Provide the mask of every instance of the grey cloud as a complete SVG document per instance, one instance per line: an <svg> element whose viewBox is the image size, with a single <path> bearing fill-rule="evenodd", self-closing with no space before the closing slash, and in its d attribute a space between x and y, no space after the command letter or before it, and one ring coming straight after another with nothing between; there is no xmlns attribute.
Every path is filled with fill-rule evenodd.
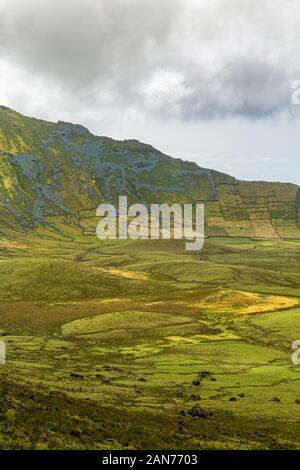
<svg viewBox="0 0 300 470"><path fill-rule="evenodd" d="M149 55L156 44L163 43L176 9L177 0L164 0L163 7L158 0L82 0L8 0L1 19L2 41L1 48L2 56L10 57L32 72L54 77L70 86L82 88L98 80L112 80L121 84L128 75L134 78L133 71L137 74L137 79L144 70L144 64L151 62Z"/></svg>
<svg viewBox="0 0 300 470"><path fill-rule="evenodd" d="M204 116L208 118L216 118L222 116L243 116L251 119L262 118L277 114L289 107L291 92L290 85L291 81L284 70L271 64L257 60L246 59L242 57L232 63L225 66L221 75L217 75L213 77L199 78L197 82L193 81L189 86L192 91L189 97L183 100L181 104L181 111L186 119L194 119Z"/></svg>
<svg viewBox="0 0 300 470"><path fill-rule="evenodd" d="M0 0L0 60L19 68L27 77L41 80L46 94L49 88L56 88L68 108L72 100L92 108L113 106L119 109L129 107L143 113L157 114L161 117L195 120L225 116L241 116L253 119L272 116L287 110L290 104L290 85L300 71L300 65L297 50L300 27L300 8L298 0L230 0L87 0Z"/></svg>

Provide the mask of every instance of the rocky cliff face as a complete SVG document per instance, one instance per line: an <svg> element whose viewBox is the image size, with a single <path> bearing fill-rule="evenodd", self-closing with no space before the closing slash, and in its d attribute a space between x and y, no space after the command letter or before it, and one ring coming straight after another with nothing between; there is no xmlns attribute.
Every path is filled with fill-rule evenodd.
<svg viewBox="0 0 300 470"><path fill-rule="evenodd" d="M148 205L155 202L180 203L204 202L206 206L206 231L208 235L223 236L300 238L300 188L292 184L239 181L232 177L212 170L201 168L195 164L172 158L147 145L134 140L118 141L93 135L84 127L63 122L53 123L26 117L6 107L0 107L0 229L3 235L8 230L18 230L54 232L94 232L95 209L102 202L117 202L118 195L127 195L130 203L141 202Z"/></svg>

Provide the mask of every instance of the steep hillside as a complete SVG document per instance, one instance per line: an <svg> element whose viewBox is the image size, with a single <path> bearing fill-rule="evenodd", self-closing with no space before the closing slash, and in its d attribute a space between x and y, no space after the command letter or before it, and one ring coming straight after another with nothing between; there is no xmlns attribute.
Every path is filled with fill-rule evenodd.
<svg viewBox="0 0 300 470"><path fill-rule="evenodd" d="M85 127L64 122L53 123L26 117L6 107L0 107L0 230L3 236L11 239L13 233L25 231L45 234L54 233L67 234L74 237L78 234L92 234L95 229L95 209L102 202L116 202L119 195L127 195L130 202L141 202L147 204L158 202L178 202L183 203L206 202L206 234L217 236L224 236L300 238L300 189L294 184L239 181L232 177L212 170L200 168L196 164L169 157L150 146L134 140L118 141L93 135Z"/></svg>

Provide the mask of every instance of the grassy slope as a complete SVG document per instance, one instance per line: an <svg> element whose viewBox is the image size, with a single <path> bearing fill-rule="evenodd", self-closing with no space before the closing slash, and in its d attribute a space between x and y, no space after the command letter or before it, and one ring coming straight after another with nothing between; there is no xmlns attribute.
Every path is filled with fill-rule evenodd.
<svg viewBox="0 0 300 470"><path fill-rule="evenodd" d="M7 364L0 367L0 448L300 448L298 429L300 408L294 401L299 398L299 368L291 365L291 342L300 337L299 215L300 193L295 185L259 182L249 183L166 156L149 146L135 141L118 142L108 138L94 136L82 127L62 122L55 124L29 118L0 107L0 332L7 348ZM101 201L115 201L119 194L127 194L130 202L206 202L206 233L219 237L208 239L202 253L187 253L181 241L99 242L95 237L95 209ZM209 419L196 420L187 413L197 403L215 413ZM280 404L270 401L275 395L281 399ZM208 371L210 375L201 378L201 371Z"/></svg>
<svg viewBox="0 0 300 470"><path fill-rule="evenodd" d="M44 251L30 252L13 248L9 256L13 261L14 271L5 251L0 262L0 329L7 346L7 365L0 367L0 382L2 389L0 448L292 448L300 448L298 430L300 407L294 401L299 398L300 369L291 364L291 342L300 337L300 299L298 262L300 242L263 242L237 239L225 240L207 240L204 252L195 255L186 253L179 242L140 242L106 243L84 247L67 242L56 242L56 250L45 242ZM197 403L215 413L211 418L196 420L187 413ZM271 402L274 396L280 397L281 403ZM201 370L211 374L205 378L201 377ZM199 380L200 386L192 383Z"/></svg>
<svg viewBox="0 0 300 470"><path fill-rule="evenodd" d="M13 110L0 108L0 233L5 242L21 242L34 236L52 237L71 240L93 234L96 225L95 210L102 201L117 203L119 195L127 195L130 203L137 202L148 204L159 202L172 203L176 202L185 203L206 202L206 231L208 235L223 236L284 238L300 238L297 225L300 200L299 189L296 185L264 182L244 182L222 173L198 167L195 163L187 162L167 156L150 146L134 140L117 141L104 137L95 136L82 126L63 122L53 123L25 117Z"/></svg>

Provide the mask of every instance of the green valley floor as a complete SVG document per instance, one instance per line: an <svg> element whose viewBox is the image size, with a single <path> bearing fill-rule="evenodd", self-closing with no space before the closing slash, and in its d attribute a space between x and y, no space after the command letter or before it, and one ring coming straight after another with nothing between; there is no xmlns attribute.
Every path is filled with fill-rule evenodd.
<svg viewBox="0 0 300 470"><path fill-rule="evenodd" d="M202 252L186 252L182 241L141 241L107 242L42 238L26 238L21 242L0 242L0 339L6 344L6 364L0 365L0 449L300 449L300 367L291 363L293 341L300 339L300 241L261 240L217 238L208 239Z"/></svg>

